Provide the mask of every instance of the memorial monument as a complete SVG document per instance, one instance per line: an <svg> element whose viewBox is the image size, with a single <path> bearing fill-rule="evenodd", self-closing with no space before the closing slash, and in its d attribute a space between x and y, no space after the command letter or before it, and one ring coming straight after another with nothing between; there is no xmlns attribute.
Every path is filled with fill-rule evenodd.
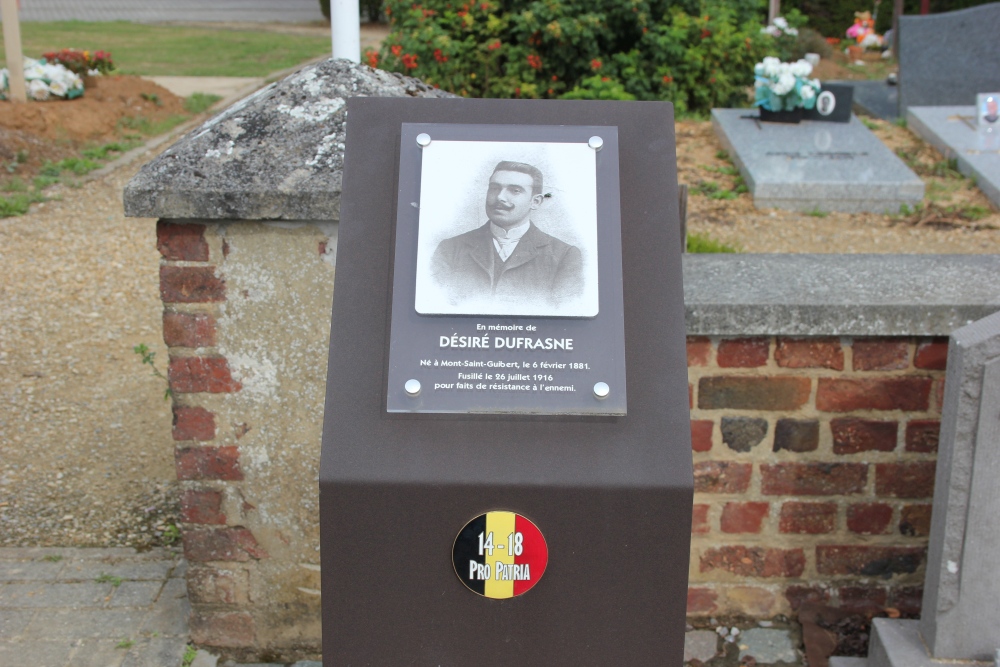
<svg viewBox="0 0 1000 667"><path fill-rule="evenodd" d="M682 664L693 489L672 107L668 104L470 100L350 99L320 479L324 664Z"/></svg>

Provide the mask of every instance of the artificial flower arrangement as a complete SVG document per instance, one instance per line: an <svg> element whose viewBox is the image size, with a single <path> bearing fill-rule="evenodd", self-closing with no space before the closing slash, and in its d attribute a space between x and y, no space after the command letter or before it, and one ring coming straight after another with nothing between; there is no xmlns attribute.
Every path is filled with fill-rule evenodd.
<svg viewBox="0 0 1000 667"><path fill-rule="evenodd" d="M779 16L774 18L773 22L768 26L761 28L760 32L764 34L768 34L775 38L785 36L794 37L798 35L798 30L790 26L784 17Z"/></svg>
<svg viewBox="0 0 1000 667"><path fill-rule="evenodd" d="M66 99L72 99L83 95L83 82L78 75L60 64L51 64L44 61L24 58L24 74L28 95L31 99L42 101L54 96ZM0 71L0 98L6 99L9 83L9 71L5 68Z"/></svg>
<svg viewBox="0 0 1000 667"><path fill-rule="evenodd" d="M760 107L762 119L767 119L764 111L775 113L814 108L817 96L821 89L820 80L808 78L812 71L812 66L807 60L799 60L793 63L782 62L776 57L765 57L762 62L756 64L754 68L755 78L755 99L754 106ZM785 122L798 122L790 118Z"/></svg>
<svg viewBox="0 0 1000 667"><path fill-rule="evenodd" d="M114 65L110 53L102 50L92 52L88 50L64 49L57 52L48 52L43 54L43 59L49 64L60 64L80 76L107 74L114 70Z"/></svg>

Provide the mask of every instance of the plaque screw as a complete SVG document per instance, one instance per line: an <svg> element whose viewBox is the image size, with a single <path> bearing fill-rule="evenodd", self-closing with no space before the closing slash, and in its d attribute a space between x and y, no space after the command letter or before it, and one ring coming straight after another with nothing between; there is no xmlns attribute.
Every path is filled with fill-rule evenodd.
<svg viewBox="0 0 1000 667"><path fill-rule="evenodd" d="M603 139L599 136L592 136L588 142L588 146L596 151L598 151L602 148L604 143ZM419 136L418 139L419 142Z"/></svg>
<svg viewBox="0 0 1000 667"><path fill-rule="evenodd" d="M604 382L599 382L594 385L593 391L596 397L600 399L604 399L608 396L610 392L610 388L608 384Z"/></svg>
<svg viewBox="0 0 1000 667"><path fill-rule="evenodd" d="M421 390L421 384L418 380L414 379L408 379L404 385L404 389L408 396L413 397L418 396Z"/></svg>
<svg viewBox="0 0 1000 667"><path fill-rule="evenodd" d="M428 146L431 142L431 136L425 133L421 133L417 135L416 140L417 144L422 148Z"/></svg>

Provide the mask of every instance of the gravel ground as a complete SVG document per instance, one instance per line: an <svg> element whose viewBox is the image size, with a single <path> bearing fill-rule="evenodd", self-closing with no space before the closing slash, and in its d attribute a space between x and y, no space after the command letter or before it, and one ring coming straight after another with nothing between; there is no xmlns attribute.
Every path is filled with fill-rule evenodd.
<svg viewBox="0 0 1000 667"><path fill-rule="evenodd" d="M165 384L131 350L142 342L158 353L157 366L164 371L166 353L162 340L154 220L123 218L121 189L138 167L138 162L80 187L48 191L62 200L35 205L27 216L0 219L0 414L0 546L146 546L172 543L178 513L172 456L170 405L164 398ZM994 209L976 222L958 225L921 225L888 216L834 214L822 217L756 210L745 193L730 201L693 194L689 206L689 228L753 252L919 252L980 253L1000 250L1000 217ZM710 178L732 188L735 178L718 171L727 166L708 123L681 122L678 127L679 174L682 182L696 184ZM963 205L983 205L982 195L950 176L949 183L962 190L955 200ZM879 132L888 143L909 146L913 140L900 128L886 127Z"/></svg>

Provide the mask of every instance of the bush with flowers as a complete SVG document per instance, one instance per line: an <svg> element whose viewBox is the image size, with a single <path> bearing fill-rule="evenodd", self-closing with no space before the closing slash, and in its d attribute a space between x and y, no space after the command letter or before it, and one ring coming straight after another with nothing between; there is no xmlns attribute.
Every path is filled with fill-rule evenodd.
<svg viewBox="0 0 1000 667"><path fill-rule="evenodd" d="M818 79L809 79L813 66L803 59L792 63L782 62L776 57L766 57L754 67L755 81L755 105L772 112L789 111L799 108L810 109L814 108L821 84Z"/></svg>
<svg viewBox="0 0 1000 667"><path fill-rule="evenodd" d="M79 76L62 65L49 63L43 60L24 58L24 76L27 87L28 96L33 100L42 101L47 100L52 96L64 99L73 99L83 94L83 82ZM7 93L9 89L9 71L5 68L0 71L0 98L7 99Z"/></svg>
<svg viewBox="0 0 1000 667"><path fill-rule="evenodd" d="M385 11L391 21L391 31L380 52L368 51L364 60L370 65L415 76L451 92L470 97L670 100L681 111L707 111L714 106L744 106L752 83L751 68L774 46L774 37L760 31L758 0L536 0L387 0Z"/></svg>

